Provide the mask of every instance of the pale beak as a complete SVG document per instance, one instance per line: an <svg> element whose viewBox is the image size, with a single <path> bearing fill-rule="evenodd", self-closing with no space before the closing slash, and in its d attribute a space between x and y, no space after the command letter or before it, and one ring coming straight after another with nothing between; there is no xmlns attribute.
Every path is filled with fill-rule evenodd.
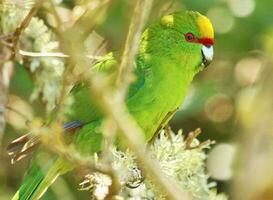
<svg viewBox="0 0 273 200"><path fill-rule="evenodd" d="M213 57L213 46L211 45L206 45L208 46L203 45L202 47L202 51L203 61L202 61L206 68L212 61Z"/></svg>

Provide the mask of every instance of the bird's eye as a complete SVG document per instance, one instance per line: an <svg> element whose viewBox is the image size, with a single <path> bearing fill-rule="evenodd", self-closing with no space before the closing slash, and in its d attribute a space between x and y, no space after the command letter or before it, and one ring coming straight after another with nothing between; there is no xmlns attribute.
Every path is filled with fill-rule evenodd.
<svg viewBox="0 0 273 200"><path fill-rule="evenodd" d="M195 37L192 33L188 33L184 35L186 36L185 37L186 41L190 42L194 42L195 41Z"/></svg>

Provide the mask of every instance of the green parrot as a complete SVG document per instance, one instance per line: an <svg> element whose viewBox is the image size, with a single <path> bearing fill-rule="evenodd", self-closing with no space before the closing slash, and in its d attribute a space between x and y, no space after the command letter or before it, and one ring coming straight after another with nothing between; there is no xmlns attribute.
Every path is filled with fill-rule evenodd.
<svg viewBox="0 0 273 200"><path fill-rule="evenodd" d="M131 84L125 101L129 112L144 132L146 141L151 140L158 130L165 126L181 105L186 95L190 84L196 74L202 70L212 61L213 57L214 34L213 27L209 19L197 12L191 11L183 11L164 16L159 20L149 25L142 35L139 49L136 58L134 72L136 80ZM70 94L74 97L74 102L71 111L68 115L70 122L64 125L65 131L75 130L73 142L77 150L83 154L93 154L101 150L103 140L103 136L99 128L103 120L103 116L96 108L95 103L93 103L87 84L80 82L72 89ZM13 200L28 200L40 198L47 189L54 181L58 176L70 171L74 168L73 164L61 158L57 158L52 163L43 166L43 169L37 166L32 166L27 174L24 182L13 198ZM111 74L115 73L118 62L114 54L110 53L92 67L92 69L110 76ZM11 144L13 148L23 140L17 140ZM24 142L30 139L24 136Z"/></svg>

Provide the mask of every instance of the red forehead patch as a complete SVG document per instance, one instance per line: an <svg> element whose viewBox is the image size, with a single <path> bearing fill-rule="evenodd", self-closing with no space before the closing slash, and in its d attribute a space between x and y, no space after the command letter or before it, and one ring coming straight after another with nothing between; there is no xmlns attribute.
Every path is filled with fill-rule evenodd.
<svg viewBox="0 0 273 200"><path fill-rule="evenodd" d="M202 44L206 46L209 46L214 45L214 39L208 38L200 38L202 39L198 39L198 43Z"/></svg>

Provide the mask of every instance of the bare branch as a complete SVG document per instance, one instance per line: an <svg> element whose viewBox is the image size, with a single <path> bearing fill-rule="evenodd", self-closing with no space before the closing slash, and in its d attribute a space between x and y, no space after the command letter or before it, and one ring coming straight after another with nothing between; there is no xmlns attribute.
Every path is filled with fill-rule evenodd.
<svg viewBox="0 0 273 200"><path fill-rule="evenodd" d="M70 56L60 52L31 52L25 51L20 49L19 52L19 54L23 56L34 57L53 57L66 58Z"/></svg>
<svg viewBox="0 0 273 200"><path fill-rule="evenodd" d="M15 56L17 49L18 42L20 37L22 33L29 24L32 18L37 12L41 6L44 1L45 0L38 0L34 5L27 15L23 20L20 25L15 31L13 35L13 57Z"/></svg>
<svg viewBox="0 0 273 200"><path fill-rule="evenodd" d="M11 32L11 33L0 35L0 40L5 40L11 38L14 34L14 32Z"/></svg>
<svg viewBox="0 0 273 200"><path fill-rule="evenodd" d="M5 63L0 65L0 145L1 145L3 134L5 127L5 119L6 107L8 96L8 90L9 86L10 78L12 74L13 68L13 63L11 62L7 62Z"/></svg>
<svg viewBox="0 0 273 200"><path fill-rule="evenodd" d="M120 92L122 99L125 98L126 92L129 85L132 81L132 72L134 60L138 50L141 37L142 31L151 9L153 1L151 0L138 0L136 6L135 11L129 28L129 32L126 41L125 47L122 58L119 70L117 82L118 87L120 87Z"/></svg>
<svg viewBox="0 0 273 200"><path fill-rule="evenodd" d="M70 56L61 52L30 52L22 50L19 50L19 54L23 56L34 57L53 57L66 58L70 57ZM100 56L86 55L87 58L97 60L101 59L102 57Z"/></svg>
<svg viewBox="0 0 273 200"><path fill-rule="evenodd" d="M111 119L117 124L119 130L122 137L129 148L136 154L137 158L148 173L151 177L157 184L157 186L162 187L169 199L179 200L183 199L184 200L191 199L190 196L177 185L175 180L170 177L166 178L161 171L159 165L145 149L145 142L143 137L144 133L128 113L124 104L120 103L120 101L112 97L107 90L94 76L89 74L90 85L90 89L92 93L96 98L100 100L99 104L102 111Z"/></svg>

